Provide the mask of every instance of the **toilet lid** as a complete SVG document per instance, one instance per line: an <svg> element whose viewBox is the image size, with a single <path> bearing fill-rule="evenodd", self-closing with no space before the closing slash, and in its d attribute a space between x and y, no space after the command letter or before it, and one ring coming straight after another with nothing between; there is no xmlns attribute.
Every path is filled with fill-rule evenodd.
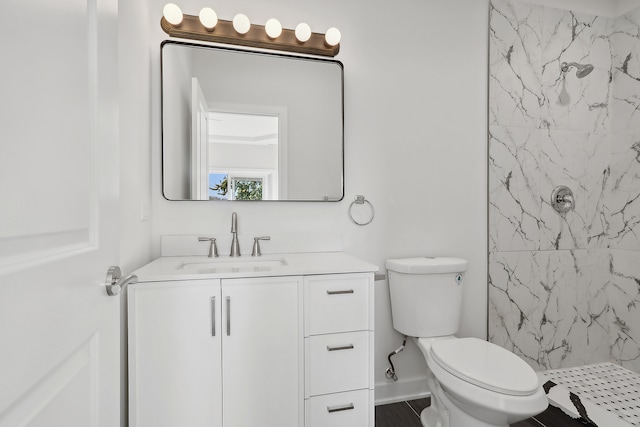
<svg viewBox="0 0 640 427"><path fill-rule="evenodd" d="M538 377L530 366L519 357L503 348L491 343L475 338L461 338L437 341L431 345L431 354L435 362L448 372L461 379L482 388L508 395L530 395L537 391L539 384Z"/></svg>

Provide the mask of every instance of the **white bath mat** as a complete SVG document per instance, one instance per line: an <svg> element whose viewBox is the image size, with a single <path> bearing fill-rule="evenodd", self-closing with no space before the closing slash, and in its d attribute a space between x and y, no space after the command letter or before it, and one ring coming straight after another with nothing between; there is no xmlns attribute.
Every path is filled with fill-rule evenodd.
<svg viewBox="0 0 640 427"><path fill-rule="evenodd" d="M616 415L622 422L620 426L630 425L635 426L640 426L640 374L634 372L612 363L601 363L597 364L539 372L540 377L566 387L569 391L578 395L582 400L586 400Z"/></svg>

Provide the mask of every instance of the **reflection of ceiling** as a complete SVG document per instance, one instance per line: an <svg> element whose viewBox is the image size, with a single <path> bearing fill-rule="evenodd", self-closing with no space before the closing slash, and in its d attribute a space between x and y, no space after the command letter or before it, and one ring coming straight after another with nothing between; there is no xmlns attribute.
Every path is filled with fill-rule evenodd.
<svg viewBox="0 0 640 427"><path fill-rule="evenodd" d="M278 117L270 115L251 114L241 113L210 112L208 117L209 133L209 143L216 143L248 144L261 145L277 145L278 141Z"/></svg>
<svg viewBox="0 0 640 427"><path fill-rule="evenodd" d="M517 0L527 3L537 4L545 6L574 11L589 14L610 17L616 17L640 6L640 0Z"/></svg>

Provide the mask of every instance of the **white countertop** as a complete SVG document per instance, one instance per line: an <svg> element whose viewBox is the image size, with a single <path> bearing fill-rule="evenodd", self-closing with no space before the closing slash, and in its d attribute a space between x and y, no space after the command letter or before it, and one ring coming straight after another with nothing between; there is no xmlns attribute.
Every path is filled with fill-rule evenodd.
<svg viewBox="0 0 640 427"><path fill-rule="evenodd" d="M287 276L351 273L372 272L378 272L377 266L342 252L323 252L319 253L299 253L271 254L258 257L245 256L233 258L227 256L215 258L209 258L205 256L195 256L183 257L179 256L161 257L135 271L139 282L191 280L254 277Z"/></svg>

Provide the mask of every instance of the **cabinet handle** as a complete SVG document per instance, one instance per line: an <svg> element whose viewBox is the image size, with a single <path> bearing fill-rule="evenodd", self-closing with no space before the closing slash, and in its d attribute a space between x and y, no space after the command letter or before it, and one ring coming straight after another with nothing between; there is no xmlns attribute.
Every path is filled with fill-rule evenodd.
<svg viewBox="0 0 640 427"><path fill-rule="evenodd" d="M227 311L226 309L227 313L227 336L230 336L231 329L230 324L230 306L231 308L230 297L228 296L226 297Z"/></svg>
<svg viewBox="0 0 640 427"><path fill-rule="evenodd" d="M348 403L350 404L335 406L331 407L327 406L327 411L330 413L348 410L352 410L356 408L355 407L353 403Z"/></svg>
<svg viewBox="0 0 640 427"><path fill-rule="evenodd" d="M346 350L354 349L354 345L352 344L348 344L350 345L336 346L327 346L327 350L329 351L333 351Z"/></svg>
<svg viewBox="0 0 640 427"><path fill-rule="evenodd" d="M216 297L211 297L211 314L212 318L211 325L212 336L215 337L216 335L216 302L215 304Z"/></svg>
<svg viewBox="0 0 640 427"><path fill-rule="evenodd" d="M331 295L348 294L353 294L354 292L353 288L348 290L341 290L333 291L327 290L327 295Z"/></svg>

